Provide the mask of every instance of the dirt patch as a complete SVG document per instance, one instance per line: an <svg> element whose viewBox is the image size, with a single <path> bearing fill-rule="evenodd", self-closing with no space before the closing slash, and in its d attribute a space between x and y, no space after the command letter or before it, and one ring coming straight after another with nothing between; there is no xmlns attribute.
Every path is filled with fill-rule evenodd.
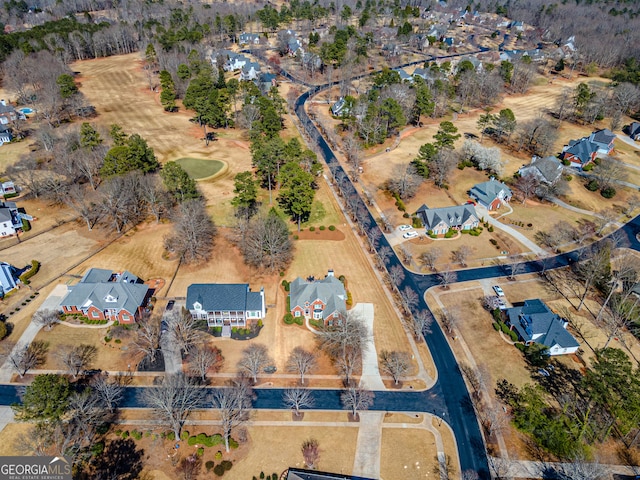
<svg viewBox="0 0 640 480"><path fill-rule="evenodd" d="M344 233L337 229L333 231L327 229L323 230L316 229L315 231L305 230L298 232L293 233L298 237L299 240L322 240L337 241L341 241L345 239Z"/></svg>

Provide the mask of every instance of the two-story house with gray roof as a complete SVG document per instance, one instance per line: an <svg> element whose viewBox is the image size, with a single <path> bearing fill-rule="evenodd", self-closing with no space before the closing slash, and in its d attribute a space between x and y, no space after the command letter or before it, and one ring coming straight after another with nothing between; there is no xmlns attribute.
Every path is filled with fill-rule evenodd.
<svg viewBox="0 0 640 480"><path fill-rule="evenodd" d="M577 140L571 140L568 145L563 148L562 155L563 160L569 161L571 166L582 168L595 160L598 154L604 155L608 155L613 151L616 135L607 129L602 129L591 133L588 137L584 137Z"/></svg>
<svg viewBox="0 0 640 480"><path fill-rule="evenodd" d="M22 220L15 202L0 202L0 237L11 236L17 234L15 233L22 230Z"/></svg>
<svg viewBox="0 0 640 480"><path fill-rule="evenodd" d="M148 299L149 289L139 278L130 272L114 272L106 269L92 268L84 276L78 284L70 287L67 294L60 303L60 308L64 314L81 314L91 320L111 320L126 324L134 323L142 314Z"/></svg>
<svg viewBox="0 0 640 480"><path fill-rule="evenodd" d="M486 208L490 211L497 210L504 203L508 203L512 196L512 191L503 183L492 178L488 181L477 184L472 187L469 192L470 197Z"/></svg>
<svg viewBox="0 0 640 480"><path fill-rule="evenodd" d="M3 298L6 293L16 288L19 282L19 278L18 269L8 263L4 262L0 262L0 299Z"/></svg>
<svg viewBox="0 0 640 480"><path fill-rule="evenodd" d="M545 303L538 299L525 300L523 306L515 307L507 309L508 322L512 330L516 331L520 339L527 344L536 343L547 346L549 355L572 354L578 350L579 344L567 329L568 322L553 312Z"/></svg>
<svg viewBox="0 0 640 480"><path fill-rule="evenodd" d="M247 328L266 317L266 306L263 288L258 292L252 292L248 284L192 284L187 288L186 307L194 319L206 320L209 327L222 327L222 335L227 337L231 335L231 327Z"/></svg>
<svg viewBox="0 0 640 480"><path fill-rule="evenodd" d="M431 231L435 235L445 235L450 229L459 230L470 230L479 226L479 218L473 205L469 204L429 209L426 205L422 205L415 213L421 220L427 231Z"/></svg>
<svg viewBox="0 0 640 480"><path fill-rule="evenodd" d="M256 33L248 33L244 32L239 35L238 40L238 44L241 45L259 45L260 43L260 35Z"/></svg>
<svg viewBox="0 0 640 480"><path fill-rule="evenodd" d="M635 141L639 141L640 139L640 122L633 122L627 127L626 131L628 132L630 138L631 138Z"/></svg>
<svg viewBox="0 0 640 480"><path fill-rule="evenodd" d="M334 276L333 270L329 270L328 274L324 279L307 281L299 277L290 283L290 312L295 317L307 317L316 320L322 320L325 326L330 326L341 319L346 310L346 301L347 295L343 284L339 279Z"/></svg>

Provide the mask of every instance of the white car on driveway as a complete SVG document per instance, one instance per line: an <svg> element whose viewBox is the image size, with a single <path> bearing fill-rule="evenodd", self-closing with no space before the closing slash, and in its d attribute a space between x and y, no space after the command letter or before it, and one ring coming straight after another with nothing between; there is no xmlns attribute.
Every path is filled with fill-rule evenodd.
<svg viewBox="0 0 640 480"><path fill-rule="evenodd" d="M415 238L419 236L417 232L413 231L410 231L405 233L404 232L403 237L404 239L408 239Z"/></svg>
<svg viewBox="0 0 640 480"><path fill-rule="evenodd" d="M498 297L504 297L505 295L501 287L497 285L496 284L493 288Z"/></svg>
<svg viewBox="0 0 640 480"><path fill-rule="evenodd" d="M401 225L397 228L401 231L407 231L412 229L413 227L410 225L403 224L405 225Z"/></svg>

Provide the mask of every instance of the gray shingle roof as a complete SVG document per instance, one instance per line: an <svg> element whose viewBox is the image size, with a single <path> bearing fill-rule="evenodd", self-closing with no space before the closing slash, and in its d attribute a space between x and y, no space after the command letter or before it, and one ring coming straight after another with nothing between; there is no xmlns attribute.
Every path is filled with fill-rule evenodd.
<svg viewBox="0 0 640 480"><path fill-rule="evenodd" d="M121 277L113 281L104 280L107 272L110 279L113 273L102 269L91 269L77 285L73 286L61 302L60 307L76 307L81 310L85 310L92 305L103 311L107 309L125 310L134 315L144 302L149 286L139 283L129 283ZM136 281L140 280L135 276ZM85 281L87 277L90 281Z"/></svg>
<svg viewBox="0 0 640 480"><path fill-rule="evenodd" d="M481 203L485 205L492 203L495 199L499 197L501 190L503 193L503 198L512 196L512 191L503 183L492 178L492 179L486 182L480 183L473 186L470 191L470 196L477 199Z"/></svg>
<svg viewBox="0 0 640 480"><path fill-rule="evenodd" d="M554 183L560 176L563 170L563 165L556 157L550 156L542 158L540 157L534 156L530 164L520 169L520 175L526 175L530 172L532 172L541 178L540 179L549 183Z"/></svg>
<svg viewBox="0 0 640 480"><path fill-rule="evenodd" d="M307 301L310 304L317 299L321 300L325 305L323 313L323 319L337 311L346 311L346 292L344 286L341 281L332 275L328 275L324 279L308 282L299 277L294 280L290 285L290 306L292 309L297 306L304 308Z"/></svg>
<svg viewBox="0 0 640 480"><path fill-rule="evenodd" d="M579 344L571 334L564 328L562 319L556 314L551 311L548 306L538 299L524 301L524 306L507 309L510 324L512 325L524 341L534 341L550 348L556 345L562 348L567 348L578 347ZM534 340L532 339L535 335L542 335Z"/></svg>
<svg viewBox="0 0 640 480"><path fill-rule="evenodd" d="M188 287L187 292L186 306L191 310L196 302L202 305L202 310L207 311L245 311L250 310L254 311L263 309L262 296L260 292L251 292L248 284L193 284Z"/></svg>
<svg viewBox="0 0 640 480"><path fill-rule="evenodd" d="M315 470L307 470L295 468L289 468L286 480L371 480L373 479L342 474L324 472Z"/></svg>
<svg viewBox="0 0 640 480"><path fill-rule="evenodd" d="M591 141L604 145L609 145L616 137L616 135L612 133L609 129L604 129L593 132L590 137Z"/></svg>
<svg viewBox="0 0 640 480"><path fill-rule="evenodd" d="M421 219L427 230L430 230L437 226L440 222L444 222L450 227L456 227L465 223L468 219L472 217L478 220L478 216L473 205L469 204L463 205L430 209L425 205L423 205L415 212Z"/></svg>
<svg viewBox="0 0 640 480"><path fill-rule="evenodd" d="M632 122L629 127L629 132L630 136L634 136L638 134L640 134L640 122Z"/></svg>
<svg viewBox="0 0 640 480"><path fill-rule="evenodd" d="M585 164L591 161L591 155L598 151L598 146L590 141L588 137L584 137L578 140L571 140L567 148L565 148L564 153L569 153L573 155L578 158L581 163Z"/></svg>

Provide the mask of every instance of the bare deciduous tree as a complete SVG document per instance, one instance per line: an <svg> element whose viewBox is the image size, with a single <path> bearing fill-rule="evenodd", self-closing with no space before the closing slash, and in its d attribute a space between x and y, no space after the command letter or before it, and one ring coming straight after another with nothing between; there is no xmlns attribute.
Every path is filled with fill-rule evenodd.
<svg viewBox="0 0 640 480"><path fill-rule="evenodd" d="M241 376L233 381L229 387L221 388L216 389L213 394L213 408L220 409L220 420L222 425L223 437L225 441L225 446L227 453L230 450L229 441L231 437L232 430L242 425L249 419L250 409L252 405L253 394L248 377Z"/></svg>
<svg viewBox="0 0 640 480"><path fill-rule="evenodd" d="M67 370L73 376L74 380L81 372L89 367L97 355L97 349L94 345L82 344L77 345L63 345L59 354L59 359Z"/></svg>
<svg viewBox="0 0 640 480"><path fill-rule="evenodd" d="M304 441L302 445L301 449L306 466L310 469L315 469L320 456L319 444L317 440L313 438Z"/></svg>
<svg viewBox="0 0 640 480"><path fill-rule="evenodd" d="M126 375L116 375L111 377L106 373L104 373L95 377L92 383L93 389L99 394L107 408L112 412L117 408L118 404L122 398L124 392L124 388L131 383L132 377L130 374Z"/></svg>
<svg viewBox="0 0 640 480"><path fill-rule="evenodd" d="M447 265L442 272L437 275L443 288L447 289L450 284L456 281L457 275L455 272L451 271L450 265Z"/></svg>
<svg viewBox="0 0 640 480"><path fill-rule="evenodd" d="M391 267L389 271L389 277L393 285L397 288L403 281L405 277L404 268L400 265L395 264Z"/></svg>
<svg viewBox="0 0 640 480"><path fill-rule="evenodd" d="M400 379L408 374L411 369L411 364L409 355L405 352L382 350L380 357L381 369L386 373L392 376L395 385L398 385Z"/></svg>
<svg viewBox="0 0 640 480"><path fill-rule="evenodd" d="M442 253L440 249L435 247L422 253L419 258L421 263L433 271L437 270L436 269L436 262L440 257Z"/></svg>
<svg viewBox="0 0 640 480"><path fill-rule="evenodd" d="M299 417L299 412L301 408L312 408L315 403L311 391L306 389L298 388L293 389L286 389L283 393L283 401L286 406L294 411L295 415Z"/></svg>
<svg viewBox="0 0 640 480"><path fill-rule="evenodd" d="M185 263L203 262L209 259L214 242L216 231L215 225L207 213L205 203L199 200L187 200L180 204L177 211L173 217L175 231L164 239L165 248L169 251L174 253Z"/></svg>
<svg viewBox="0 0 640 480"><path fill-rule="evenodd" d="M456 263L459 263L462 267L466 266L466 262L468 258L472 252L471 248L465 245L463 245L451 252L451 260Z"/></svg>
<svg viewBox="0 0 640 480"><path fill-rule="evenodd" d="M164 315L163 319L167 327L167 333L171 342L179 348L183 355L203 339L203 332L197 328L197 320L187 311L180 309L173 309Z"/></svg>
<svg viewBox="0 0 640 480"><path fill-rule="evenodd" d="M8 358L11 363L21 378L31 369L44 364L46 356L49 346L49 342L39 341L34 341L29 344L16 345Z"/></svg>
<svg viewBox="0 0 640 480"><path fill-rule="evenodd" d="M416 307L419 302L419 297L417 293L411 287L407 286L400 292L401 301L403 306L407 312L411 312L412 308Z"/></svg>
<svg viewBox="0 0 640 480"><path fill-rule="evenodd" d="M350 410L353 417L357 417L359 411L366 410L373 405L375 394L371 391L358 387L349 387L341 393L341 400L343 405L346 409Z"/></svg>
<svg viewBox="0 0 640 480"><path fill-rule="evenodd" d="M209 371L217 372L222 366L224 362L224 358L219 348L210 345L206 343L200 343L200 344L192 346L189 352L189 371L193 374L199 376L203 384L206 380L206 376Z"/></svg>
<svg viewBox="0 0 640 480"><path fill-rule="evenodd" d="M244 349L242 358L238 363L238 367L252 377L254 385L257 381L257 377L262 369L269 364L271 360L268 354L268 350L266 346L262 344L257 344L253 343Z"/></svg>
<svg viewBox="0 0 640 480"><path fill-rule="evenodd" d="M293 255L293 246L286 223L276 214L269 214L265 216L259 215L251 219L239 242L240 248L247 264L269 272L273 272L284 269L291 262Z"/></svg>
<svg viewBox="0 0 640 480"><path fill-rule="evenodd" d="M154 413L161 422L169 427L174 433L176 439L179 439L183 427L187 419L193 410L202 407L202 402L205 396L205 391L196 385L191 378L181 373L165 376L162 384L157 386L144 388L141 393L141 398L144 404L153 409Z"/></svg>
<svg viewBox="0 0 640 480"><path fill-rule="evenodd" d="M304 384L304 378L306 374L311 372L317 366L317 359L315 354L299 346L294 348L289 357L287 363L287 370L291 372L295 372L300 374L300 380L301 384Z"/></svg>
<svg viewBox="0 0 640 480"><path fill-rule="evenodd" d="M142 353L145 357L149 358L150 362L154 362L157 354L160 348L161 329L159 321L148 316L144 316L137 324L138 327L132 345L134 353Z"/></svg>
<svg viewBox="0 0 640 480"><path fill-rule="evenodd" d="M39 310L34 313L32 320L35 324L45 328L48 332L55 324L59 322L60 317L58 312L52 309L46 309L44 310Z"/></svg>
<svg viewBox="0 0 640 480"><path fill-rule="evenodd" d="M517 179L516 185L522 197L522 204L526 206L526 201L532 196L533 196L540 185L540 182L536 175L530 174L526 174L521 176Z"/></svg>
<svg viewBox="0 0 640 480"><path fill-rule="evenodd" d="M418 174L414 165L412 163L407 165L398 165L395 167L391 176L386 183L386 188L388 191L398 195L402 200L412 198L416 193L418 188L424 179L423 177Z"/></svg>

